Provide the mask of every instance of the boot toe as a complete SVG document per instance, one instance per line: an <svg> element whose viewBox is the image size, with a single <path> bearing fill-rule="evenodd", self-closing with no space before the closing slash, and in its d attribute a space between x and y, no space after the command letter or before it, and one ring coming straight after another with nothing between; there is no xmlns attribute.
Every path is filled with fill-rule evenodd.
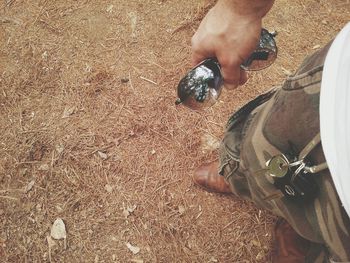
<svg viewBox="0 0 350 263"><path fill-rule="evenodd" d="M218 170L218 162L214 162L212 163L203 165L196 169L193 176L193 180L195 184L203 188L208 191L212 192L223 193L232 193L228 184L225 180L223 176L219 175Z"/></svg>

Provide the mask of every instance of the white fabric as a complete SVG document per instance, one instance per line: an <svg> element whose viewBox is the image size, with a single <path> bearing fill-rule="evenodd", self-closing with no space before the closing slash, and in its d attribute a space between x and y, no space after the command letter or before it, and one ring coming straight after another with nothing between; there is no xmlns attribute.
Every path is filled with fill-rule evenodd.
<svg viewBox="0 0 350 263"><path fill-rule="evenodd" d="M329 50L325 61L322 79L320 99L320 128L322 145L328 166L338 194L341 201L349 217L350 217L350 21L336 37Z"/></svg>

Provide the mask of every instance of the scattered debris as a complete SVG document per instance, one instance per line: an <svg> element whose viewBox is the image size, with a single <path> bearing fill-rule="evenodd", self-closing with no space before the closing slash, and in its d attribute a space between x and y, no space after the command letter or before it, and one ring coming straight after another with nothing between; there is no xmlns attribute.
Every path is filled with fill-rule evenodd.
<svg viewBox="0 0 350 263"><path fill-rule="evenodd" d="M105 189L108 193L112 193L113 191L113 187L111 185L107 184L105 185Z"/></svg>
<svg viewBox="0 0 350 263"><path fill-rule="evenodd" d="M51 237L55 239L65 239L67 236L65 225L62 219L61 218L57 218L53 224L53 225L51 229Z"/></svg>
<svg viewBox="0 0 350 263"><path fill-rule="evenodd" d="M211 257L209 261L210 262L218 262L218 260L216 258L212 257Z"/></svg>
<svg viewBox="0 0 350 263"><path fill-rule="evenodd" d="M39 213L42 209L42 204L38 203L40 204L38 204L35 206L37 211L39 211Z"/></svg>
<svg viewBox="0 0 350 263"><path fill-rule="evenodd" d="M110 13L113 11L114 5L113 6L112 4L108 6L106 10L109 14Z"/></svg>
<svg viewBox="0 0 350 263"><path fill-rule="evenodd" d="M64 145L60 144L59 144L55 146L55 148L58 154L61 154L64 150Z"/></svg>
<svg viewBox="0 0 350 263"><path fill-rule="evenodd" d="M127 209L130 213L134 212L134 211L137 207L137 205L131 205L133 206L128 206Z"/></svg>
<svg viewBox="0 0 350 263"><path fill-rule="evenodd" d="M294 74L290 71L291 70L286 69L283 67L281 67L282 71L286 76L290 76Z"/></svg>
<svg viewBox="0 0 350 263"><path fill-rule="evenodd" d="M129 19L130 17L131 32L131 36L132 38L136 38L136 30L137 20L137 16L134 12L130 12L129 14L128 12Z"/></svg>
<svg viewBox="0 0 350 263"><path fill-rule="evenodd" d="M183 205L179 205L178 208L180 214L183 215L185 212L185 207Z"/></svg>
<svg viewBox="0 0 350 263"><path fill-rule="evenodd" d="M92 68L93 70L92 66L86 63L85 70L88 74L89 73L92 72Z"/></svg>
<svg viewBox="0 0 350 263"><path fill-rule="evenodd" d="M257 247L261 247L261 244L258 240L254 240L254 238L251 242L252 245Z"/></svg>
<svg viewBox="0 0 350 263"><path fill-rule="evenodd" d="M196 217L195 220L196 220L202 215L203 211L200 211Z"/></svg>
<svg viewBox="0 0 350 263"><path fill-rule="evenodd" d="M41 56L43 60L47 60L48 56L48 55L47 51L44 51Z"/></svg>
<svg viewBox="0 0 350 263"><path fill-rule="evenodd" d="M214 150L218 149L220 145L220 141L212 135L207 133L203 135L202 134L201 141L201 149L203 153L208 152L214 151Z"/></svg>
<svg viewBox="0 0 350 263"><path fill-rule="evenodd" d="M122 213L125 218L127 218L130 214L130 213L127 209L123 209L123 212Z"/></svg>
<svg viewBox="0 0 350 263"><path fill-rule="evenodd" d="M108 157L109 156L105 153L101 151L97 151L98 154L101 159L106 160Z"/></svg>
<svg viewBox="0 0 350 263"><path fill-rule="evenodd" d="M128 241L126 244L126 245L129 250L135 255L139 253L141 249L139 247L131 245Z"/></svg>
<svg viewBox="0 0 350 263"><path fill-rule="evenodd" d="M155 85L158 85L155 81L148 79L144 77L140 76L140 79L144 80L151 83Z"/></svg>
<svg viewBox="0 0 350 263"><path fill-rule="evenodd" d="M321 47L319 44L312 47L313 50L318 49Z"/></svg>
<svg viewBox="0 0 350 263"><path fill-rule="evenodd" d="M257 261L261 261L265 256L265 252L263 251L261 251L257 254L256 259Z"/></svg>
<svg viewBox="0 0 350 263"><path fill-rule="evenodd" d="M59 205L56 205L55 207L58 213L59 213L63 212L63 208Z"/></svg>
<svg viewBox="0 0 350 263"><path fill-rule="evenodd" d="M131 259L130 261L134 263L141 263L145 262L141 259L135 258L137 259Z"/></svg>
<svg viewBox="0 0 350 263"><path fill-rule="evenodd" d="M19 172L19 175L22 177L26 176L26 175L28 171L28 169L27 168L23 168L25 169L21 169Z"/></svg>
<svg viewBox="0 0 350 263"><path fill-rule="evenodd" d="M154 149L152 149L151 153L153 156L156 152Z"/></svg>
<svg viewBox="0 0 350 263"><path fill-rule="evenodd" d="M24 190L25 193L28 193L33 187L35 183L35 180L31 180L26 186Z"/></svg>
<svg viewBox="0 0 350 263"><path fill-rule="evenodd" d="M38 169L40 171L48 171L49 169L49 165L47 164L43 164L39 166Z"/></svg>
<svg viewBox="0 0 350 263"><path fill-rule="evenodd" d="M121 82L124 83L125 83L129 82L129 78L121 78Z"/></svg>
<svg viewBox="0 0 350 263"><path fill-rule="evenodd" d="M57 240L64 239L64 244L65 250L67 246L66 241L67 237L66 228L64 223L62 219L61 218L57 218L53 224L51 228L51 232L50 235L52 238Z"/></svg>
<svg viewBox="0 0 350 263"><path fill-rule="evenodd" d="M67 118L74 114L76 107L74 106L70 107L65 107L62 117L63 118Z"/></svg>
<svg viewBox="0 0 350 263"><path fill-rule="evenodd" d="M124 208L122 213L125 218L127 218L130 214L134 212L134 210L138 207L135 205L131 205L133 206L128 206L125 208Z"/></svg>

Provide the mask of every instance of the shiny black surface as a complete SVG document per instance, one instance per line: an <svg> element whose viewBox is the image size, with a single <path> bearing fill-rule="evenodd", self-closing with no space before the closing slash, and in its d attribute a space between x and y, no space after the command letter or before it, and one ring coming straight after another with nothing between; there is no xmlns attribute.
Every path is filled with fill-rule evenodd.
<svg viewBox="0 0 350 263"><path fill-rule="evenodd" d="M177 104L182 103L192 109L200 109L212 106L220 95L222 87L223 81L220 70L220 67L216 59L207 59L198 65L194 68L179 82L178 89L178 98Z"/></svg>
<svg viewBox="0 0 350 263"><path fill-rule="evenodd" d="M189 71L185 77L181 79L178 85L178 98L175 103L176 105L183 104L188 107L195 110L205 109L215 104L221 94L222 86L224 81L220 72L221 67L216 58L210 58L205 60ZM269 33L266 29L262 29L259 42L254 52L242 63L241 68L245 70L261 70L271 65L275 60L277 56L277 47L274 39L275 33Z"/></svg>

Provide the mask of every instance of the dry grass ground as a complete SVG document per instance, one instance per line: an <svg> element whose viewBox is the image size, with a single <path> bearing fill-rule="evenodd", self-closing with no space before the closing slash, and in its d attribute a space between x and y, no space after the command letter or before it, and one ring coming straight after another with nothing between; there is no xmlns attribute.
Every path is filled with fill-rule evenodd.
<svg viewBox="0 0 350 263"><path fill-rule="evenodd" d="M49 262L47 237L56 218L63 218L67 228L67 248L57 240L51 249L52 262L269 262L271 242L271 228L275 217L235 197L207 193L193 185L189 174L202 162L217 159L217 151L203 149L202 137L208 134L217 139L223 135L225 122L232 112L249 99L275 85L280 84L288 73L296 69L303 57L329 41L349 19L349 0L278 0L265 21L265 27L278 30L279 58L273 66L262 72L254 73L246 85L231 93L223 93L222 101L205 113L199 114L174 105L177 82L189 68L190 38L211 3L205 1L129 0L28 1L20 0L5 0L0 3L0 252L1 262ZM127 242L141 249L135 256L127 246Z"/></svg>

